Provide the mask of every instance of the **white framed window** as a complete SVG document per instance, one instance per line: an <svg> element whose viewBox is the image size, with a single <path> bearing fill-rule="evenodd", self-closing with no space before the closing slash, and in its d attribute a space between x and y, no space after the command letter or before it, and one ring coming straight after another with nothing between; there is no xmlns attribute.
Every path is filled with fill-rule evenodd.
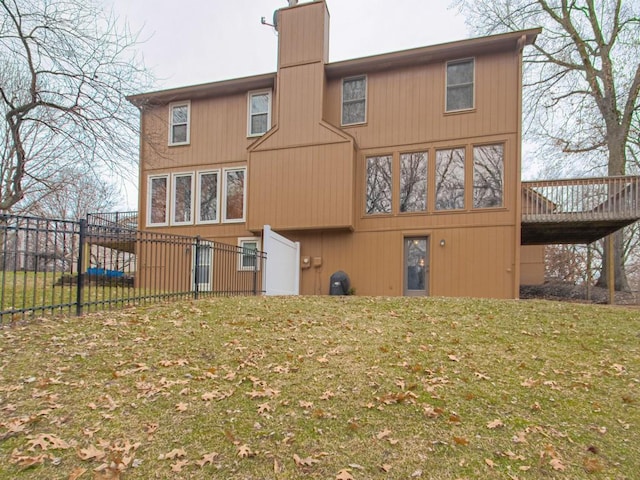
<svg viewBox="0 0 640 480"><path fill-rule="evenodd" d="M169 192L168 184L169 180L169 175L154 175L148 177L147 190L147 211L146 220L147 226L166 226L168 223L168 214Z"/></svg>
<svg viewBox="0 0 640 480"><path fill-rule="evenodd" d="M239 167L235 168L223 169L223 222L232 223L244 222L245 218L246 174L246 167Z"/></svg>
<svg viewBox="0 0 640 480"><path fill-rule="evenodd" d="M219 222L220 188L220 170L213 170L211 171L202 171L198 172L197 188L198 194L196 208L196 222L200 224L207 224Z"/></svg>
<svg viewBox="0 0 640 480"><path fill-rule="evenodd" d="M261 247L259 237L240 237L238 240L239 253L238 258L238 271L253 271L260 270L260 257L258 253Z"/></svg>
<svg viewBox="0 0 640 480"><path fill-rule="evenodd" d="M193 223L193 182L194 174L192 173L176 173L172 175L172 208L171 225L185 225Z"/></svg>
<svg viewBox="0 0 640 480"><path fill-rule="evenodd" d="M367 78L364 74L361 76L344 78L342 84L342 126L349 125L361 124L366 122L366 118Z"/></svg>
<svg viewBox="0 0 640 480"><path fill-rule="evenodd" d="M446 107L446 112L451 112L470 109L474 109L474 92L475 70L475 60L472 58L447 62L446 67L446 97L445 101Z"/></svg>
<svg viewBox="0 0 640 480"><path fill-rule="evenodd" d="M190 143L190 101L183 101L169 104L169 146L186 145Z"/></svg>
<svg viewBox="0 0 640 480"><path fill-rule="evenodd" d="M248 93L248 137L260 136L267 132L271 127L271 99L272 93L269 89L265 91L256 91Z"/></svg>

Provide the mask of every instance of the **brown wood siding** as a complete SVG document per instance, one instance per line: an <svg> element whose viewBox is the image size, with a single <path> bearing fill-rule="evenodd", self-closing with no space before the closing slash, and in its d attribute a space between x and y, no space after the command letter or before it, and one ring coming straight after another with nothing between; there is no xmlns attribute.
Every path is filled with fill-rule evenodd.
<svg viewBox="0 0 640 480"><path fill-rule="evenodd" d="M545 279L545 245L527 245L520 247L521 264L520 277L520 285L539 285L544 283Z"/></svg>
<svg viewBox="0 0 640 480"><path fill-rule="evenodd" d="M278 11L279 51L278 63L281 68L316 61L327 61L328 49L324 46L328 44L328 13L324 2L318 2L314 4L304 4L291 8L284 8Z"/></svg>
<svg viewBox="0 0 640 480"><path fill-rule="evenodd" d="M354 137L359 147L363 149L470 138L498 134L516 134L519 119L517 107L519 86L518 69L518 57L515 51L478 56L475 60L475 107L472 111L445 114L445 62L430 63L400 70L386 72L362 73L367 75L367 124L345 127L345 131ZM342 79L335 78L328 81L325 99L325 119L333 125L341 126L341 93Z"/></svg>
<svg viewBox="0 0 640 480"><path fill-rule="evenodd" d="M259 231L267 223L277 230L294 230L314 228L351 228L353 224L353 199L352 188L354 180L354 153L351 143L345 142L316 146L289 148L275 150L252 152L249 166L248 229Z"/></svg>
<svg viewBox="0 0 640 480"><path fill-rule="evenodd" d="M167 104L143 110L143 140L141 144L141 154L143 170L148 173L183 166L198 168L233 162L246 162L247 148L256 138L247 138L247 93L229 96L195 100L191 100L190 144L182 146L168 146L168 118L169 108Z"/></svg>

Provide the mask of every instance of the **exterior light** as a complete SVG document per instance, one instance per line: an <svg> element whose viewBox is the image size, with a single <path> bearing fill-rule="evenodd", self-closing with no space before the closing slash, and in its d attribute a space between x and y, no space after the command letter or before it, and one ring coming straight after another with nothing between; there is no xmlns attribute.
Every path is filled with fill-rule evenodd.
<svg viewBox="0 0 640 480"><path fill-rule="evenodd" d="M441 239L440 242L440 246L443 247L444 247L446 243L444 239Z"/></svg>

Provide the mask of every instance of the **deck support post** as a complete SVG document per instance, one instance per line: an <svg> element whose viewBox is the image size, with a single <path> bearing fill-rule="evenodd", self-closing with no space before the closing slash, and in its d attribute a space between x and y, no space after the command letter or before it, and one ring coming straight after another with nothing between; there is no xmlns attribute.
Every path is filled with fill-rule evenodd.
<svg viewBox="0 0 640 480"><path fill-rule="evenodd" d="M615 280L614 247L614 234L610 234L608 237L608 253L607 251L608 259L608 276L609 298L609 304L615 304Z"/></svg>
<svg viewBox="0 0 640 480"><path fill-rule="evenodd" d="M592 250L591 243L587 243L587 274L586 295L586 299L591 302L592 273L591 265L592 261Z"/></svg>

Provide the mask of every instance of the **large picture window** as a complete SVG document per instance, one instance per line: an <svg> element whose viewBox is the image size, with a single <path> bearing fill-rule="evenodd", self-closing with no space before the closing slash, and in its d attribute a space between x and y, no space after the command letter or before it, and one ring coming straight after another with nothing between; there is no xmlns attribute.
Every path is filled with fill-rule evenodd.
<svg viewBox="0 0 640 480"><path fill-rule="evenodd" d="M148 182L147 220L147 224L151 226L156 226L167 225L168 201L168 175L167 175L149 177Z"/></svg>
<svg viewBox="0 0 640 480"><path fill-rule="evenodd" d="M465 148L458 148L456 149L438 150L436 153L436 187L435 210L451 210L464 208L465 162Z"/></svg>
<svg viewBox="0 0 640 480"><path fill-rule="evenodd" d="M172 224L176 225L192 223L193 187L193 173L189 173L185 174L173 174L173 209Z"/></svg>
<svg viewBox="0 0 640 480"><path fill-rule="evenodd" d="M479 146L474 147L473 203L474 208L482 208L501 207L503 204L503 181L504 161L503 156L504 148L502 144Z"/></svg>
<svg viewBox="0 0 640 480"><path fill-rule="evenodd" d="M366 214L370 214L391 213L392 209L392 156L386 156L368 157L366 160L366 205L365 210Z"/></svg>
<svg viewBox="0 0 640 480"><path fill-rule="evenodd" d="M446 111L449 112L474 108L474 59L463 60L448 62L446 69Z"/></svg>
<svg viewBox="0 0 640 480"><path fill-rule="evenodd" d="M173 103L169 105L169 145L184 145L190 143L190 102Z"/></svg>
<svg viewBox="0 0 640 480"><path fill-rule="evenodd" d="M366 76L357 77L347 78L343 80L342 91L342 125L360 124L366 122L366 108L367 80Z"/></svg>
<svg viewBox="0 0 640 480"><path fill-rule="evenodd" d="M427 161L428 155L425 151L415 153L405 153L400 155L400 212L421 212L426 211L427 203Z"/></svg>
<svg viewBox="0 0 640 480"><path fill-rule="evenodd" d="M198 191L199 189L197 219L198 223L213 223L218 222L219 218L218 214L219 210L219 186L220 180L219 175L219 171L212 171L208 172L200 172L198 175Z"/></svg>
<svg viewBox="0 0 640 480"><path fill-rule="evenodd" d="M249 112L248 125L248 136L258 136L262 135L268 131L271 125L271 91L263 91L261 92L250 92L248 98L248 108Z"/></svg>
<svg viewBox="0 0 640 480"><path fill-rule="evenodd" d="M228 222L240 222L244 221L245 211L245 178L246 168L235 168L224 170L224 210L223 221Z"/></svg>

